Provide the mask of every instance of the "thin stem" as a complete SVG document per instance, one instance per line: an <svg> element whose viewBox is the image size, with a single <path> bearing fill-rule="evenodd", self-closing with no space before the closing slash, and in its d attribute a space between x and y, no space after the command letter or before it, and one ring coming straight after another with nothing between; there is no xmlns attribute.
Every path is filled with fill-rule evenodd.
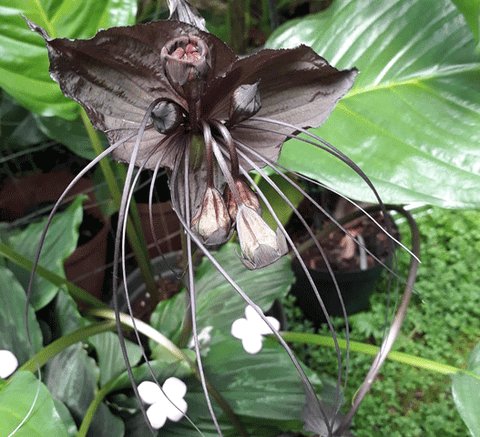
<svg viewBox="0 0 480 437"><path fill-rule="evenodd" d="M154 297L156 290L156 284L154 279L146 245L143 235L137 230L141 229L139 222L138 213L135 202L132 200L130 207L131 215L132 219L137 223L136 230L130 221L127 224L127 230L128 238L138 264L144 282L149 293ZM120 209L122 195L109 162L105 159L100 161L100 166L112 197L117 211ZM98 134L90 122L84 110L82 108L81 113L82 120L95 152L98 156L103 150Z"/></svg>
<svg viewBox="0 0 480 437"><path fill-rule="evenodd" d="M391 351L388 355L389 360L398 362L431 371L441 374L448 375L459 372L465 373L479 380L480 377L463 369L446 364L416 356L396 351ZM320 346L335 347L333 340L330 336L323 336L315 334L292 332L281 332L284 341L302 344L312 344ZM349 345L350 351L362 353L374 356L380 351L380 347L350 340ZM341 349L347 350L347 342L343 339L338 339L338 344Z"/></svg>
<svg viewBox="0 0 480 437"><path fill-rule="evenodd" d="M359 389L350 409L340 425L334 434L337 435L343 435L344 431L348 429L355 414L364 398L370 389L383 363L387 357L400 331L401 326L405 318L408 306L411 298L419 264L418 260L420 249L420 240L419 231L415 221L411 214L406 211L402 208L397 211L402 214L407 220L411 229L412 239L412 251L415 256L412 256L403 296L397 313L387 335L384 340L367 374L363 383Z"/></svg>
<svg viewBox="0 0 480 437"><path fill-rule="evenodd" d="M107 304L106 304L85 291L66 279L61 277L41 266L37 265L36 272L39 276L47 280L58 287L66 286L70 295L74 298L82 301L93 307L101 308L102 307L107 307ZM28 271L32 271L34 264L33 262L17 252L6 244L0 241L0 254L14 263Z"/></svg>
<svg viewBox="0 0 480 437"><path fill-rule="evenodd" d="M43 365L50 359L70 346L80 341L82 341L94 335L108 331L113 331L115 328L115 322L109 321L104 321L79 329L56 340L38 352L36 356L27 361L19 370L25 370L33 373L37 368L37 361L39 366Z"/></svg>

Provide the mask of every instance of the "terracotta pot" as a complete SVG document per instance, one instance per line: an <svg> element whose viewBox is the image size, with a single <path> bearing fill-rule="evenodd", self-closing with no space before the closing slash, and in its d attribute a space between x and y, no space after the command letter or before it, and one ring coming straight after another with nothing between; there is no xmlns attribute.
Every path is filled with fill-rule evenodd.
<svg viewBox="0 0 480 437"><path fill-rule="evenodd" d="M89 198L84 204L84 214L89 214L99 220L103 225L100 230L90 241L78 247L70 257L66 260L64 265L67 279L85 290L94 296L101 299L103 281L105 273L104 268L106 260L107 238L110 227L109 221L105 217L97 205L93 190L93 182L83 177L73 188L67 199L72 200L80 193L86 194ZM33 173L21 178L8 180L0 193L0 218L4 221L13 221L21 217L24 212L33 205L45 202L55 202L75 176L64 171L48 173Z"/></svg>
<svg viewBox="0 0 480 437"><path fill-rule="evenodd" d="M170 201L157 203L152 203L152 211L155 234L159 243L160 249L163 253L169 253L175 251L181 250L180 225L179 219L173 210ZM151 229L149 215L149 207L148 203L137 203L137 206L144 235L151 260L159 255L156 245L154 243L154 238Z"/></svg>

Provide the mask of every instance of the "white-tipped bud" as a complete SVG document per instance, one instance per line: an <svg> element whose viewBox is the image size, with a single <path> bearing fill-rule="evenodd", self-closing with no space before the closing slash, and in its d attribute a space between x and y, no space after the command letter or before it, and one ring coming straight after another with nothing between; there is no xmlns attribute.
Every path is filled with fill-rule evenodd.
<svg viewBox="0 0 480 437"><path fill-rule="evenodd" d="M252 209L261 215L262 210L261 207L260 202L257 196L249 186L247 182L241 179L237 179L234 183L236 188L239 195L239 199L240 203ZM238 209L237 202L228 184L225 188L223 197L228 210L233 221L237 214Z"/></svg>
<svg viewBox="0 0 480 437"><path fill-rule="evenodd" d="M246 267L253 270L267 266L273 263L287 253L288 249L285 238L279 228L275 233L261 217L256 211L244 205L240 205L236 218L236 226L242 253L241 260Z"/></svg>
<svg viewBox="0 0 480 437"><path fill-rule="evenodd" d="M204 199L197 213L191 223L191 227L202 239L205 245L217 245L226 242L231 236L233 232L232 223L230 216L222 197L218 190L209 186L205 192Z"/></svg>

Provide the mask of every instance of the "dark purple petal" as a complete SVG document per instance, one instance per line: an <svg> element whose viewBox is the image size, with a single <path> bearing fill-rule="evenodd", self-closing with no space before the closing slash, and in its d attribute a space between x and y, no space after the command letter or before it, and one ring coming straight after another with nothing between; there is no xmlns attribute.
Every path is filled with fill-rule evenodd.
<svg viewBox="0 0 480 437"><path fill-rule="evenodd" d="M266 117L304 128L317 127L325 121L337 103L353 85L355 77L359 71L355 69L339 71L308 47L301 46L291 50L264 50L254 55L236 61L228 72L214 81L207 90L208 95L217 96L214 102L211 98L204 108L204 112L211 118L222 120L228 119L232 93L241 85L259 82L259 90L262 101L262 107L258 113L257 117ZM248 129L242 129L241 124L230 129L234 138L256 149L273 160L277 159L286 137L278 134L254 132ZM283 134L292 134L296 130L270 124L247 120L244 124L253 127L272 129Z"/></svg>
<svg viewBox="0 0 480 437"><path fill-rule="evenodd" d="M168 98L187 108L185 101L173 90L165 75L160 56L163 46L171 39L186 35L198 37L205 41L211 53L214 68L208 73L207 81L218 72L226 69L236 58L233 52L219 39L190 25L173 21L161 21L127 27L119 27L100 31L90 40L51 39L42 28L27 20L30 28L38 32L46 40L50 61L50 72L53 79L58 82L64 94L82 105L96 128L106 133L111 144L126 135L137 130L145 114L146 109L157 98ZM148 148L159 143L164 136L157 132L148 131L142 149ZM134 139L123 145L123 151L119 151L114 154L115 159L128 161L128 147L134 143Z"/></svg>

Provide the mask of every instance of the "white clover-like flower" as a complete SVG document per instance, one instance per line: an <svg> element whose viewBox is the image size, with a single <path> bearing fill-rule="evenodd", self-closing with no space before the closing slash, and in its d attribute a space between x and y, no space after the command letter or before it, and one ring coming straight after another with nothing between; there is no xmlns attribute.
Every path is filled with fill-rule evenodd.
<svg viewBox="0 0 480 437"><path fill-rule="evenodd" d="M8 350L0 350L0 378L5 379L11 375L15 371L18 366L18 360L12 352Z"/></svg>
<svg viewBox="0 0 480 437"><path fill-rule="evenodd" d="M272 333L272 331L266 323L255 310L252 306L248 305L245 310L245 314L246 318L241 318L234 321L231 327L231 334L242 341L243 347L247 353L254 354L258 353L261 350L262 346L263 335L267 335ZM267 319L277 331L280 327L280 322L273 317L268 316Z"/></svg>
<svg viewBox="0 0 480 437"><path fill-rule="evenodd" d="M184 399L187 389L186 384L178 378L170 377L164 383L161 390L158 385L151 381L143 381L138 387L139 395L143 402L150 405L146 412L147 417L153 429L158 429L163 427L167 419L177 422L183 418L186 413L188 406Z"/></svg>
<svg viewBox="0 0 480 437"><path fill-rule="evenodd" d="M212 326L208 326L204 328L203 328L199 334L198 332L198 341L200 346L204 346L208 344L211 340L211 335L210 335L213 328ZM194 349L194 341L193 336L188 344L188 348L192 349L193 347Z"/></svg>

